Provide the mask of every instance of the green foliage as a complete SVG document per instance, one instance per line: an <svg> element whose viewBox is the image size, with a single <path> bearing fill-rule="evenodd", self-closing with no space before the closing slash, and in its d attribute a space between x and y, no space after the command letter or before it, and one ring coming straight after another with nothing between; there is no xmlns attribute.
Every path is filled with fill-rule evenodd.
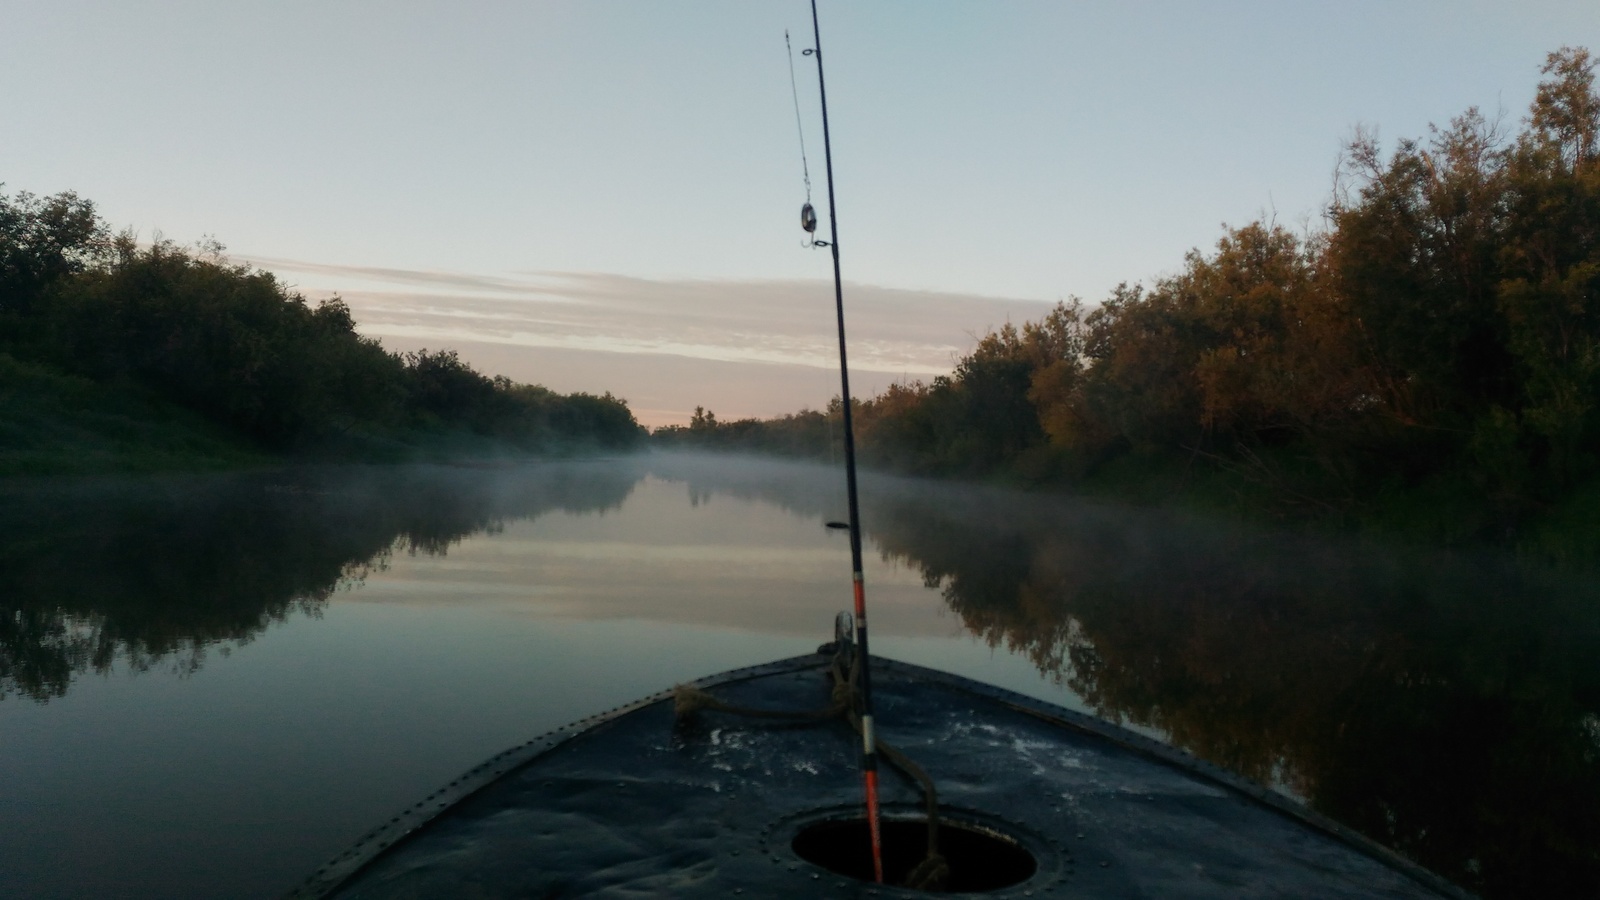
<svg viewBox="0 0 1600 900"><path fill-rule="evenodd" d="M98 381L129 378L271 447L286 448L335 424L359 418L393 419L402 398L395 390L400 367L375 341L357 336L347 309L338 299L311 308L300 295L287 293L271 274L198 256L160 240L145 250L123 245L116 264L93 270L56 286L38 316L48 337L49 361Z"/></svg>
<svg viewBox="0 0 1600 900"><path fill-rule="evenodd" d="M266 458L243 441L192 412L160 398L151 391L127 382L101 384L79 377L71 376L0 353L0 476L107 471L209 470L264 463Z"/></svg>
<svg viewBox="0 0 1600 900"><path fill-rule="evenodd" d="M1509 136L1473 109L1421 140L1402 140L1388 156L1363 133L1348 144L1324 230L1298 236L1268 221L1227 229L1211 252L1191 251L1179 272L1147 286L1122 284L1092 310L1073 299L1037 322L986 334L948 377L896 386L856 407L857 432L863 461L909 473L1064 479L1085 489L1135 484L1139 470L1164 492L1227 493L1278 514L1416 528L1450 539L1506 535L1600 476L1600 100L1595 88L1595 64L1586 50L1565 47L1546 58L1543 81L1522 132ZM798 429L794 418L724 425L708 415L683 432L658 433L657 441L746 450L767 449ZM787 442L792 453L818 456L827 446L815 440Z"/></svg>
<svg viewBox="0 0 1600 900"><path fill-rule="evenodd" d="M634 445L643 434L623 401L609 395L563 394L478 374L451 351L392 354L357 332L349 308L337 297L312 305L268 273L228 262L215 242L189 250L162 239L141 248L129 232L111 237L89 203L69 193L42 199L26 194L0 198L0 351L106 391L145 391L157 405L174 404L269 451L321 456L400 458L469 452L554 452L578 449L621 449ZM1 452L28 444L32 431L49 426L36 406L26 427L15 409L8 416ZM61 459L57 468L72 468L84 460Z"/></svg>
<svg viewBox="0 0 1600 900"><path fill-rule="evenodd" d="M110 248L109 232L95 213L92 204L69 191L46 199L22 192L12 198L0 193L0 325L14 325L16 317L29 313L45 288L60 279L83 271L100 261Z"/></svg>

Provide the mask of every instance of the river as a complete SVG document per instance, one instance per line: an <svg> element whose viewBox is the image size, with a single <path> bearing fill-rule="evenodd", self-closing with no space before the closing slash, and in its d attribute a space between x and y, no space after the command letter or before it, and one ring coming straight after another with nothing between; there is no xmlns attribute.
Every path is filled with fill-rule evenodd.
<svg viewBox="0 0 1600 900"><path fill-rule="evenodd" d="M374 825L493 754L544 731L695 677L816 649L850 600L848 540L823 523L845 517L842 477L828 468L726 458L648 457L501 467L325 468L216 476L7 482L0 493L0 895L39 897L269 897L279 895ZM988 488L870 476L862 483L874 652L976 678L1131 726L1287 793L1490 898L1600 895L1600 589L1591 568L1550 568L1508 556L1410 551Z"/></svg>

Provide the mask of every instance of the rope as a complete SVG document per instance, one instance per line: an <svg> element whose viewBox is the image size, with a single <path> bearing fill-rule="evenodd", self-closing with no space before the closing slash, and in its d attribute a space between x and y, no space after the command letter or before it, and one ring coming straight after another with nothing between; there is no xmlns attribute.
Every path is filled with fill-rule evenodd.
<svg viewBox="0 0 1600 900"><path fill-rule="evenodd" d="M797 128L802 159L806 200L807 205L811 202L811 185L804 141L804 134L801 114L799 104L792 49L789 33L786 29L785 34L786 48L788 52L789 67L792 94L796 116Z"/></svg>
<svg viewBox="0 0 1600 900"><path fill-rule="evenodd" d="M818 723L842 717L859 736L862 727L859 712L859 661L853 642L837 641L828 674L833 685L830 706L814 710L789 710L748 707L727 703L701 689L688 685L679 685L674 690L674 712L680 719L705 709L747 717ZM924 797L928 828L927 851L924 859L907 874L904 887L924 891L938 891L946 884L950 872L948 862L939 852L939 817L936 785L924 769L900 750L880 738L876 742L877 750L886 761L918 784Z"/></svg>

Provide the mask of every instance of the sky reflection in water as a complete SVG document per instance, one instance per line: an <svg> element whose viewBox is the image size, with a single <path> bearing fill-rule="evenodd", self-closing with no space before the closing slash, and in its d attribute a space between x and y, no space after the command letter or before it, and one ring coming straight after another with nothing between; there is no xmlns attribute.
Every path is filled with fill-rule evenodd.
<svg viewBox="0 0 1600 900"><path fill-rule="evenodd" d="M0 500L0 830L0 892L19 895L274 896L382 819L493 753L551 728L700 675L814 650L849 597L847 541L821 524L843 514L842 478L812 467L664 458L484 471L353 469L211 479L11 486ZM1306 797L1317 807L1490 894L1513 896L1535 886L1551 897L1592 885L1600 836L1600 678L1592 649L1600 635L1589 579L1496 561L1337 546L1175 518L947 485L868 478L864 514L871 538L867 579L876 652L989 681L1156 731L1198 754Z"/></svg>

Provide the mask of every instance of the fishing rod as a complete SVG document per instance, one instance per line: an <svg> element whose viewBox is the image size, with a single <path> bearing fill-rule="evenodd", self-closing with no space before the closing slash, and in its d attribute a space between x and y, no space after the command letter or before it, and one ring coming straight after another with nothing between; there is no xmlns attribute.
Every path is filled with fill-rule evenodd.
<svg viewBox="0 0 1600 900"><path fill-rule="evenodd" d="M851 552L855 642L858 655L858 687L861 704L862 768L875 882L884 881L878 783L878 755L872 708L861 535L851 395L849 384L836 206L826 94L816 0L811 0L814 37L814 47L802 51L802 55L813 56L817 66L828 194L829 241L812 241L811 246L825 246L831 251L835 292L843 416L843 434L847 483L849 539ZM809 197L810 180L806 172L807 201L802 210L802 226L809 234L814 232L817 222ZM801 134L802 159L804 164L803 128ZM796 94L797 125L799 124L798 99Z"/></svg>

